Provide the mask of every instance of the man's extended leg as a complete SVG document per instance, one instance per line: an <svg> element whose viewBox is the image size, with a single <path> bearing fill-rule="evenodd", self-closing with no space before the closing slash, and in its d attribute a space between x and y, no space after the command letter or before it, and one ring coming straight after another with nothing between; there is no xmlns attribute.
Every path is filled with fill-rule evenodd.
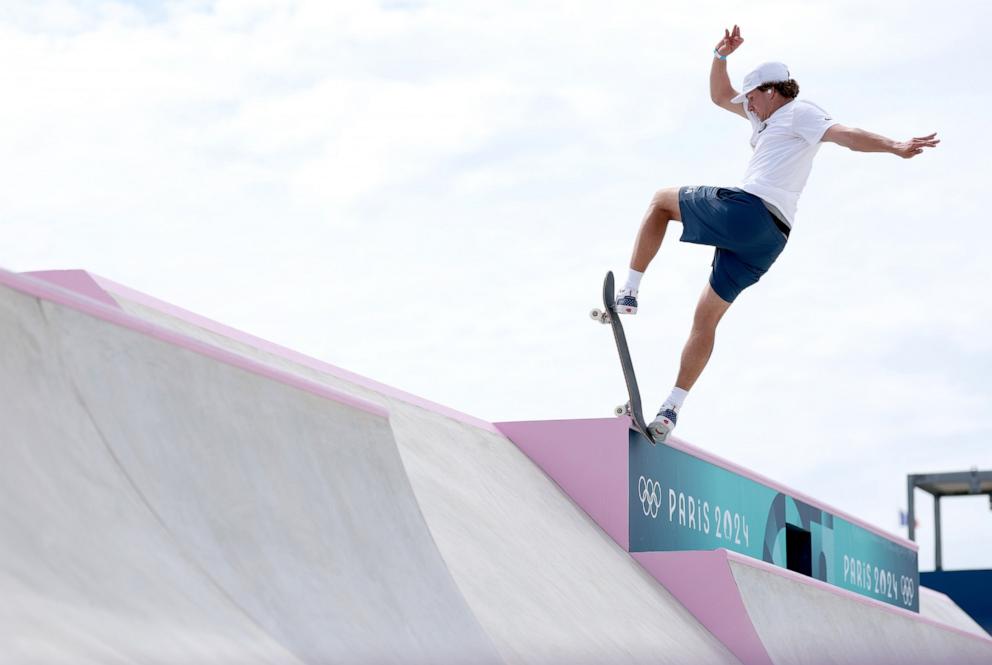
<svg viewBox="0 0 992 665"><path fill-rule="evenodd" d="M683 350L678 378L672 393L662 406L649 428L657 441L665 441L677 422L678 412L687 393L699 378L711 355L714 345L716 327L731 304L718 296L708 282L697 305L689 338Z"/></svg>

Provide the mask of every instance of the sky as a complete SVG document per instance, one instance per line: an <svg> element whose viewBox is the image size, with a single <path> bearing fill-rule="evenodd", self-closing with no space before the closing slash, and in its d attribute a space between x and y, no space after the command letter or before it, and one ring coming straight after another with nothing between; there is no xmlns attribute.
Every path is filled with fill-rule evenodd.
<svg viewBox="0 0 992 665"><path fill-rule="evenodd" d="M800 96L824 106L839 122L901 140L938 131L941 146L911 160L824 145L818 154L788 247L762 281L742 294L720 324L714 357L684 405L676 435L897 534L907 473L992 469L992 316L989 218L980 201L987 192L992 141L984 120L992 101L987 82L992 59L984 33L992 12L984 2L539 2L113 1L25 0L0 7L1 113L0 266L10 271L83 268L189 310L489 421L606 417L627 398L610 333L589 318L607 269L624 276L639 222L655 189L672 185L737 185L750 155L748 122L711 104L708 87L711 52L725 29L739 23L745 42L727 61L734 86L760 61L783 60L801 86ZM671 388L696 301L708 279L711 249L680 243L674 223L640 288L640 313L625 324L649 419ZM992 511L987 496L943 501L944 568L992 568ZM933 519L928 495L917 493L921 571L933 567Z"/></svg>

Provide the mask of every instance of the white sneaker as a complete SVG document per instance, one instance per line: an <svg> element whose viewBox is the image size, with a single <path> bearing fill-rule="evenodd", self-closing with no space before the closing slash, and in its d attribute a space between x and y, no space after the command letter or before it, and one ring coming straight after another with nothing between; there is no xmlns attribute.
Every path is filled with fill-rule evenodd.
<svg viewBox="0 0 992 665"><path fill-rule="evenodd" d="M638 291L635 289L623 288L618 291L615 302L616 311L620 314L625 314L632 315L637 313L638 306L637 297Z"/></svg>
<svg viewBox="0 0 992 665"><path fill-rule="evenodd" d="M649 424L648 428L656 443L665 443L669 435L676 425L678 416L678 410L672 405L667 403L662 406L654 420Z"/></svg>

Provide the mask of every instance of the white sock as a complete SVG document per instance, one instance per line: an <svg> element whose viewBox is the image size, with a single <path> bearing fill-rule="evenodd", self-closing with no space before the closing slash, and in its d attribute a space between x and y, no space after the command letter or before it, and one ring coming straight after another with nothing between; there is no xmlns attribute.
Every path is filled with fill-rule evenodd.
<svg viewBox="0 0 992 665"><path fill-rule="evenodd" d="M644 273L631 269L630 268L625 288L635 291L639 290L639 285Z"/></svg>
<svg viewBox="0 0 992 665"><path fill-rule="evenodd" d="M678 387L674 387L670 395L665 402L666 405L670 405L674 407L676 411L680 410L689 392Z"/></svg>

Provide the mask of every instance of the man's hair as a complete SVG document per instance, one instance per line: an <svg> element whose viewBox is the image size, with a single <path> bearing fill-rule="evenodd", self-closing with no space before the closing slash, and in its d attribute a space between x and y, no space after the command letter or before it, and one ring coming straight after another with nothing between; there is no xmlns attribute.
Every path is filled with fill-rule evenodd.
<svg viewBox="0 0 992 665"><path fill-rule="evenodd" d="M782 96L789 99L794 99L799 93L799 83L793 79L788 79L790 80L774 83L768 83L758 87L759 90L763 92L770 89L774 89Z"/></svg>

